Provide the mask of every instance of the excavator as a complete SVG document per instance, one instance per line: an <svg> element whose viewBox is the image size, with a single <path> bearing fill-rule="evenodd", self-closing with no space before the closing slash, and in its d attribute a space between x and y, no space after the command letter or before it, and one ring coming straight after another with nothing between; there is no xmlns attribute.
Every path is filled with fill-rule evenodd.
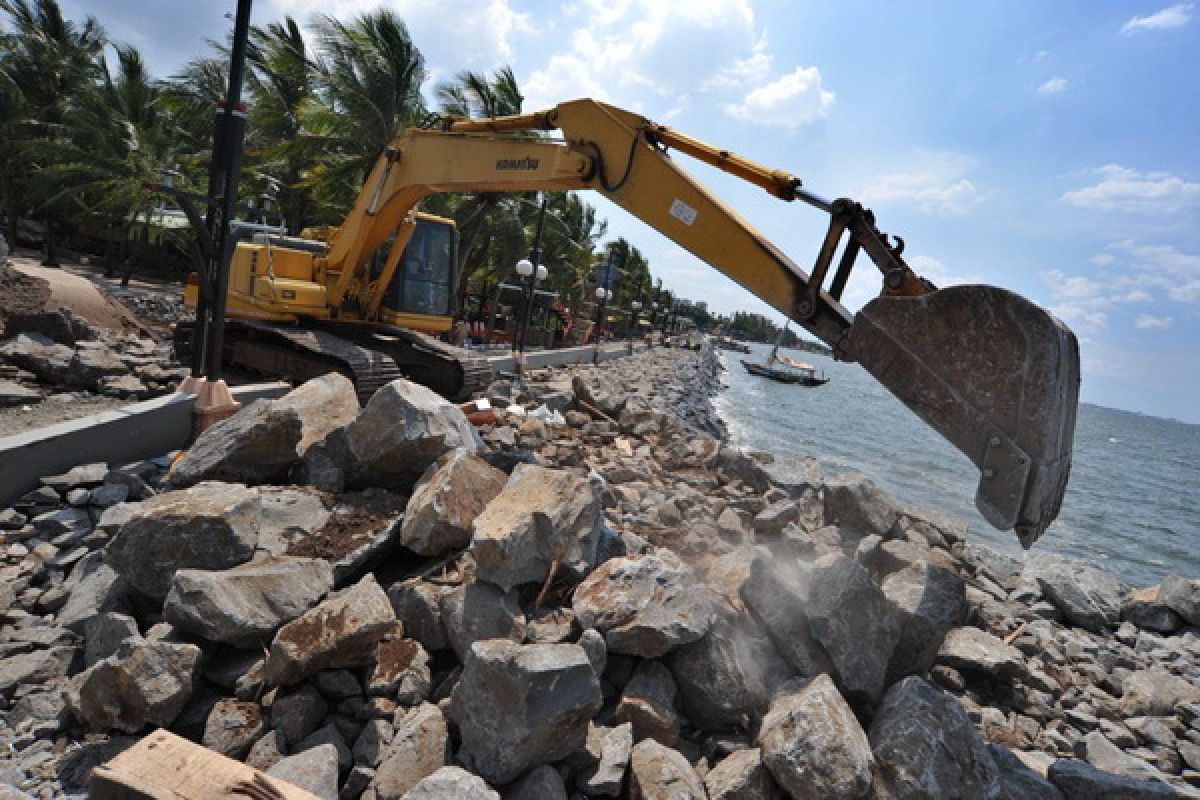
<svg viewBox="0 0 1200 800"><path fill-rule="evenodd" d="M468 393L488 380L487 364L435 337L451 328L454 304L456 234L452 222L417 212L421 199L436 193L590 189L599 192L760 298L830 346L839 360L857 363L970 459L980 471L975 503L990 525L1012 531L1029 548L1058 514L1070 470L1079 381L1078 340L1064 324L1030 301L1001 287L966 285L939 289L913 271L903 258L904 241L879 230L872 212L849 198L829 200L809 191L789 172L771 169L615 106L583 98L533 113L482 119L444 118L397 135L377 161L347 218L321 240L260 234L236 247L231 269L225 359L235 366L299 380L334 369L350 375L364 397L402 372L450 397ZM810 271L800 267L681 167L676 155L685 155L749 182L781 201L809 206L828 216L828 228ZM854 314L840 301L857 259L863 252L879 271L881 292Z"/></svg>

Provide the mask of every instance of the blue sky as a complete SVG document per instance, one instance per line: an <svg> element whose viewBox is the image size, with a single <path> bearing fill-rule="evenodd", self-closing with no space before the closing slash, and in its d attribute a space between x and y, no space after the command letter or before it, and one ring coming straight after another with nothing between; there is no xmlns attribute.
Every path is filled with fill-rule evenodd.
<svg viewBox="0 0 1200 800"><path fill-rule="evenodd" d="M905 237L910 264L937 283L986 282L1011 288L1050 308L1078 333L1083 358L1083 400L1200 423L1200 57L1200 9L1196 2L785 2L781 0L581 0L565 4L500 0L389 0L408 23L436 82L462 69L513 65L532 108L589 95L629 108L763 163L792 171L819 195L855 197L875 209L881 229ZM96 14L114 37L141 48L158 74L168 74L228 29L231 2L62 0L70 15ZM692 300L706 300L715 311L767 310L757 299L597 196L613 235L625 235L648 254L654 273ZM696 174L802 265L812 262L824 225L821 213L785 203L697 164ZM258 0L254 21L326 13L344 17L381 4L367 0ZM865 261L846 296L855 308L879 289Z"/></svg>

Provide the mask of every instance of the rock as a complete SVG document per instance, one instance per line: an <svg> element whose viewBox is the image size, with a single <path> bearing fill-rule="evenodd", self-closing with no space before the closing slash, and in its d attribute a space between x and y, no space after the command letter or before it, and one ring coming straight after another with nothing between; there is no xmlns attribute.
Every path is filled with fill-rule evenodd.
<svg viewBox="0 0 1200 800"><path fill-rule="evenodd" d="M634 743L633 725L626 723L606 730L593 727L589 732L589 740L592 736L592 731L602 732L599 736L599 758L596 763L582 770L577 779L577 787L589 797L618 797L620 793L631 756Z"/></svg>
<svg viewBox="0 0 1200 800"><path fill-rule="evenodd" d="M134 734L148 724L166 727L172 723L190 699L198 675L201 652L195 645L130 638L124 641L113 655L97 663L72 679L68 693L68 705L74 716L91 729L99 731L115 729Z"/></svg>
<svg viewBox="0 0 1200 800"><path fill-rule="evenodd" d="M500 800L500 795L489 787L484 780L458 767L448 766L439 769L429 776L423 779L404 796L404 800L445 800L452 797L456 800Z"/></svg>
<svg viewBox="0 0 1200 800"><path fill-rule="evenodd" d="M1182 625L1182 621L1179 615L1166 605L1156 601L1150 601L1129 597L1123 602L1121 610L1121 620L1130 622L1139 628L1165 634L1172 633Z"/></svg>
<svg viewBox="0 0 1200 800"><path fill-rule="evenodd" d="M132 617L114 612L103 612L92 617L83 624L83 633L85 641L85 665L91 666L115 653L123 641L129 637L140 635L136 621Z"/></svg>
<svg viewBox="0 0 1200 800"><path fill-rule="evenodd" d="M668 549L658 549L644 555L615 558L606 562L589 575L575 590L572 603L580 624L585 628L592 627L604 634L608 652L659 658L675 647L699 640L708 632L716 616L710 594L690 568Z"/></svg>
<svg viewBox="0 0 1200 800"><path fill-rule="evenodd" d="M10 380L0 380L0 408L39 403L42 399L42 394L38 391Z"/></svg>
<svg viewBox="0 0 1200 800"><path fill-rule="evenodd" d="M580 636L577 642L584 650L597 676L603 675L607 664L607 648L602 634L592 628L587 628Z"/></svg>
<svg viewBox="0 0 1200 800"><path fill-rule="evenodd" d="M356 765L350 769L339 794L339 800L356 800L363 796L375 776L375 770L361 765Z"/></svg>
<svg viewBox="0 0 1200 800"><path fill-rule="evenodd" d="M504 487L507 476L470 451L457 449L442 456L429 467L415 486L407 506L401 532L401 544L423 556L436 556L453 549L465 548L470 544L473 524L480 513Z"/></svg>
<svg viewBox="0 0 1200 800"><path fill-rule="evenodd" d="M708 800L782 800L783 796L763 761L761 748L751 748L737 751L724 758L703 778L708 794Z"/></svg>
<svg viewBox="0 0 1200 800"><path fill-rule="evenodd" d="M936 660L961 672L988 675L1004 678L1018 678L1025 673L1023 656L1020 652L993 635L974 627L960 627L951 630L946 634Z"/></svg>
<svg viewBox="0 0 1200 800"><path fill-rule="evenodd" d="M286 751L286 740L281 731L271 730L255 742L245 760L246 765L265 771L283 758Z"/></svg>
<svg viewBox="0 0 1200 800"><path fill-rule="evenodd" d="M306 382L282 397L270 400L258 400L239 412L207 428L171 468L171 482L178 486L188 486L207 479L256 484L283 478L310 446L337 428L350 424L360 409L352 381L337 373L330 373Z"/></svg>
<svg viewBox="0 0 1200 800"><path fill-rule="evenodd" d="M476 433L461 411L429 389L403 379L398 379L376 391L361 413L345 428L343 437L349 482L389 488L409 488L434 461L447 452L461 447L475 454L480 448Z"/></svg>
<svg viewBox="0 0 1200 800"><path fill-rule="evenodd" d="M128 370L123 362L104 345L98 342L76 348L67 368L67 382L71 385L90 389L96 392L99 383L104 377L126 375Z"/></svg>
<svg viewBox="0 0 1200 800"><path fill-rule="evenodd" d="M257 547L260 552L272 555L285 555L293 542L323 530L332 513L327 507L328 497L307 487L301 488L262 486L258 490L262 505L262 516Z"/></svg>
<svg viewBox="0 0 1200 800"><path fill-rule="evenodd" d="M461 676L451 695L450 714L463 740L458 759L489 780L500 785L512 781L530 767L564 758L585 743L588 720L600 709L602 701L599 682L582 648L573 644L520 645L503 639L478 642L472 647Z"/></svg>
<svg viewBox="0 0 1200 800"><path fill-rule="evenodd" d="M441 594L441 617L445 627L446 637L461 661L465 662L475 641L503 638L518 642L525 640L526 628L525 617L519 606L519 599L516 591L505 592L492 584L476 581L462 584Z"/></svg>
<svg viewBox="0 0 1200 800"><path fill-rule="evenodd" d="M177 569L221 570L243 563L253 556L261 520L261 503L255 491L239 485L215 483L204 483L188 489L155 496L143 501L133 515L121 528L107 548L107 562L129 585L158 600L164 599L170 590L172 577Z"/></svg>
<svg viewBox="0 0 1200 800"><path fill-rule="evenodd" d="M1062 793L1050 782L1028 766L1004 745L989 744L988 748L997 766L1000 782L1007 794L1008 800L1064 800Z"/></svg>
<svg viewBox="0 0 1200 800"><path fill-rule="evenodd" d="M337 761L340 771L349 770L353 765L353 757L334 721L324 725L297 743L292 749L297 753L309 750L315 747L330 745L334 746L337 756Z"/></svg>
<svg viewBox="0 0 1200 800"><path fill-rule="evenodd" d="M892 686L882 700L871 723L868 736L883 779L895 800L952 797L1006 800L994 760L965 712L957 700L919 677L911 676Z"/></svg>
<svg viewBox="0 0 1200 800"><path fill-rule="evenodd" d="M810 576L794 558L778 557L767 548L756 548L750 569L740 587L740 596L784 659L800 676L811 677L834 670L829 656L813 637L806 614L802 611L808 604Z"/></svg>
<svg viewBox="0 0 1200 800"><path fill-rule="evenodd" d="M265 726L260 706L256 703L239 701L232 698L220 698L213 707L206 721L202 743L205 747L235 760L243 760L249 753L252 746L265 733Z"/></svg>
<svg viewBox="0 0 1200 800"><path fill-rule="evenodd" d="M397 619L403 622L405 635L418 641L429 651L439 651L449 646L442 617L441 606L442 591L440 587L426 581L413 580L393 584L388 590L388 595L393 607Z"/></svg>
<svg viewBox="0 0 1200 800"><path fill-rule="evenodd" d="M5 315L4 330L6 336L16 336L20 334L38 334L58 343L73 346L80 341L94 339L96 334L94 330L86 319L77 316L67 307L33 313L9 313Z"/></svg>
<svg viewBox="0 0 1200 800"><path fill-rule="evenodd" d="M475 558L478 578L495 584L506 590L523 583L543 581L555 561L572 568L583 561L585 572L593 559L594 535L601 520L599 497L586 478L573 472L520 464L514 470L501 492L492 499L475 520L470 550Z"/></svg>
<svg viewBox="0 0 1200 800"><path fill-rule="evenodd" d="M803 608L811 637L822 646L834 668L834 679L850 701L873 705L883 693L888 665L899 637L899 624L886 597L861 565L852 559L839 554L831 554L820 558L811 566L809 600Z"/></svg>
<svg viewBox="0 0 1200 800"><path fill-rule="evenodd" d="M412 639L395 637L382 639L377 646L374 663L367 680L367 691L368 695L388 697L405 706L415 705L428 697L431 687L429 656L419 642Z"/></svg>
<svg viewBox="0 0 1200 800"><path fill-rule="evenodd" d="M969 609L966 601L964 584L961 578L952 571L927 564L915 564L888 575L880 587L891 605L899 630L899 636L888 666L887 680L889 684L909 675L925 673L932 665L945 634L965 620Z"/></svg>
<svg viewBox="0 0 1200 800"><path fill-rule="evenodd" d="M446 722L438 706L424 703L402 714L398 713L395 733L383 756L371 787L379 800L399 800L403 797L411 797L410 790L446 764L448 737ZM458 795L448 794L444 797L454 797Z"/></svg>
<svg viewBox="0 0 1200 800"><path fill-rule="evenodd" d="M1102 771L1084 761L1068 760L1058 760L1049 767L1048 776L1051 783L1061 791L1066 800L1173 800L1180 795L1167 784L1123 777Z"/></svg>
<svg viewBox="0 0 1200 800"><path fill-rule="evenodd" d="M1160 585L1158 596L1158 602L1175 612L1191 626L1200 626L1200 580L1188 580L1176 574L1169 574Z"/></svg>
<svg viewBox="0 0 1200 800"><path fill-rule="evenodd" d="M296 683L321 670L333 667L361 665L369 661L375 644L393 629L396 618L390 603L373 576L368 575L356 584L334 594L298 618L284 625L275 636L265 663L265 680L271 685L283 685Z"/></svg>
<svg viewBox="0 0 1200 800"><path fill-rule="evenodd" d="M130 400L142 400L151 394L151 389L134 375L123 374L103 377L99 378L96 383L96 390L100 395Z"/></svg>
<svg viewBox="0 0 1200 800"><path fill-rule="evenodd" d="M8 695L21 685L37 685L51 682L66 675L77 652L75 648L67 646L60 646L24 653L20 653L0 660L0 696Z"/></svg>
<svg viewBox="0 0 1200 800"><path fill-rule="evenodd" d="M364 725L354 744L352 752L354 763L366 766L373 770L378 767L383 757L385 749L391 742L393 731L390 722L379 719L369 719Z"/></svg>
<svg viewBox="0 0 1200 800"><path fill-rule="evenodd" d="M1128 675L1122 684L1123 694L1120 702L1122 714L1127 717L1140 716L1162 716L1172 714L1184 703L1200 703L1200 686L1157 667L1147 669L1137 670Z"/></svg>
<svg viewBox="0 0 1200 800"><path fill-rule="evenodd" d="M290 744L297 743L319 728L329 709L328 705L318 691L310 685L305 685L298 690L289 694L277 697L271 707L271 721L272 727L282 732L286 741Z"/></svg>
<svg viewBox="0 0 1200 800"><path fill-rule="evenodd" d="M680 700L690 719L700 727L710 730L722 730L744 724L744 717L760 715L766 708L774 691L794 675L794 670L780 654L767 636L748 615L737 613L725 603L719 603L713 626L705 637L696 642L675 648L668 657L671 671L680 690Z"/></svg>
<svg viewBox="0 0 1200 800"><path fill-rule="evenodd" d="M333 572L328 562L317 559L269 557L222 571L180 569L175 572L163 611L165 619L178 628L202 636L210 641L227 643L237 646L252 647L269 638L279 627L301 615L319 601L333 586Z"/></svg>
<svg viewBox="0 0 1200 800"><path fill-rule="evenodd" d="M567 800L567 793L564 783L557 770L547 764L535 768L528 773L511 788L506 795L505 800Z"/></svg>
<svg viewBox="0 0 1200 800"><path fill-rule="evenodd" d="M899 516L899 507L867 477L856 473L850 473L825 480L825 522L854 532L857 538L874 534L886 539Z"/></svg>
<svg viewBox="0 0 1200 800"><path fill-rule="evenodd" d="M73 585L66 603L59 611L56 618L59 625L82 633L88 620L100 613L126 610L128 606L127 597L128 585L111 567L104 563L104 553L98 551L81 559L72 570L68 583Z"/></svg>
<svg viewBox="0 0 1200 800"><path fill-rule="evenodd" d="M646 738L652 738L669 747L674 747L678 741L681 721L675 709L676 684L669 670L658 661L644 660L636 668L630 680L626 685L614 713L613 720L619 724L628 722L632 725L634 740L639 741Z"/></svg>
<svg viewBox="0 0 1200 800"><path fill-rule="evenodd" d="M1143 780L1160 780L1165 777L1160 771L1144 761L1126 753L1115 745L1099 731L1093 731L1082 738L1082 747L1087 761L1098 768L1107 772Z"/></svg>
<svg viewBox="0 0 1200 800"><path fill-rule="evenodd" d="M778 784L793 798L799 800L866 797L872 782L873 758L866 735L828 675L820 675L804 686L798 684L781 692L774 700L762 721L757 744L762 750L762 760Z"/></svg>
<svg viewBox="0 0 1200 800"><path fill-rule="evenodd" d="M331 744L324 744L287 757L282 758L267 770L267 775L287 782L325 800L338 800L338 764L336 747Z"/></svg>
<svg viewBox="0 0 1200 800"><path fill-rule="evenodd" d="M60 344L41 334L20 334L0 346L0 357L12 364L33 373L42 382L61 385L69 382L69 370L75 351L70 347Z"/></svg>
<svg viewBox="0 0 1200 800"><path fill-rule="evenodd" d="M632 751L630 774L631 796L643 800L703 800L706 796L703 782L684 756L677 751L666 747L651 739L647 739L638 744Z"/></svg>
<svg viewBox="0 0 1200 800"><path fill-rule="evenodd" d="M1127 589L1107 572L1084 562L1053 556L1041 556L1030 560L1025 571L1027 576L1035 579L1044 594L1062 613L1067 620L1077 626L1100 634L1119 623L1122 599Z"/></svg>

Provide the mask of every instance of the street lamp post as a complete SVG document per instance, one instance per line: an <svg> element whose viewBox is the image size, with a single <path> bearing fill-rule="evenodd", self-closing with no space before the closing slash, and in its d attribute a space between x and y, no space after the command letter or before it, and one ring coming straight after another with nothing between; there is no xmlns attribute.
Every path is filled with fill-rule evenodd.
<svg viewBox="0 0 1200 800"><path fill-rule="evenodd" d="M513 349L521 353L525 351L527 332L530 319L532 315L536 286L547 277L548 272L545 266L540 264L534 265L529 259L521 259L516 266L516 271L525 288L524 309L518 334L513 340Z"/></svg>
<svg viewBox="0 0 1200 800"><path fill-rule="evenodd" d="M627 338L632 339L637 328L639 312L641 308L641 302L637 300L631 301L631 313L629 322L627 328Z"/></svg>

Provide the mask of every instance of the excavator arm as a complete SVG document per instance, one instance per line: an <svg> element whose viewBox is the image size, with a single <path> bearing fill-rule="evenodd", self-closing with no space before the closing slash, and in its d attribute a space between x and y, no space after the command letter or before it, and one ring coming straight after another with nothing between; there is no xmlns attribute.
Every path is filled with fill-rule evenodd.
<svg viewBox="0 0 1200 800"><path fill-rule="evenodd" d="M987 521L1001 529L1014 529L1024 546L1030 547L1058 513L1070 468L1079 376L1078 347L1073 333L1045 311L1016 294L989 286L957 286L939 290L911 270L902 257L903 242L879 231L872 213L851 199L826 200L804 189L798 177L762 166L624 110L584 98L533 114L477 120L449 119L437 130L409 130L394 140L371 173L354 208L331 245L326 267L340 272L331 301L338 306L373 252L406 220L423 197L438 192L515 191L585 189L598 191L829 344L839 359L858 362L897 397L973 461L982 473L975 502ZM691 156L760 187L779 200L804 203L828 215L829 227L810 271L800 267L678 165L671 151ZM864 252L881 273L882 292L854 315L840 301L858 256ZM560 139L530 132L561 130Z"/></svg>

